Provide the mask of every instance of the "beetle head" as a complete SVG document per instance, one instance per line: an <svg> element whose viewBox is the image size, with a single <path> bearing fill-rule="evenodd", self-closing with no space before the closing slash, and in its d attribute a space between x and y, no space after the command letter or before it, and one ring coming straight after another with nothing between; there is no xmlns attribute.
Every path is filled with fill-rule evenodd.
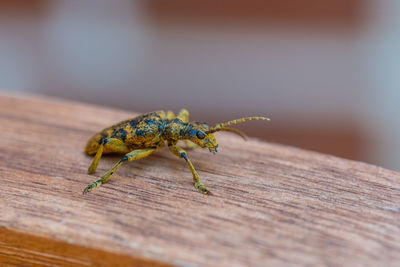
<svg viewBox="0 0 400 267"><path fill-rule="evenodd" d="M215 154L217 152L218 144L216 139L213 134L209 131L209 126L205 123L196 122L188 124L188 125L186 133L187 137L189 140L203 148L208 147L209 151Z"/></svg>

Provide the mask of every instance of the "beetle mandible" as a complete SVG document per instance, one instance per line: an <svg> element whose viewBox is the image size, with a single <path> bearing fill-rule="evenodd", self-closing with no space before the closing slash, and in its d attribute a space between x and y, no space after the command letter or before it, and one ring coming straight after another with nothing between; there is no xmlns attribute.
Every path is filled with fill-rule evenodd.
<svg viewBox="0 0 400 267"><path fill-rule="evenodd" d="M186 109L182 109L176 117L172 111L158 111L152 112L127 120L118 123L103 130L92 137L88 142L84 151L89 155L94 155L94 158L88 170L90 174L95 172L102 154L113 153L122 153L126 155L99 179L94 181L85 187L83 193L89 192L107 182L112 174L126 161L134 161L148 156L154 151L163 147L166 140L169 150L175 155L185 160L193 176L194 187L202 193L207 194L211 192L200 181L198 173L196 171L185 150L177 146L178 141L184 140L188 148L208 148L211 153L217 153L218 144L213 133L220 131L229 131L239 135L246 140L246 136L242 131L228 126L251 120L261 120L270 121L265 117L247 117L229 121L224 123L219 123L210 128L206 123L195 122L189 123L189 113Z"/></svg>

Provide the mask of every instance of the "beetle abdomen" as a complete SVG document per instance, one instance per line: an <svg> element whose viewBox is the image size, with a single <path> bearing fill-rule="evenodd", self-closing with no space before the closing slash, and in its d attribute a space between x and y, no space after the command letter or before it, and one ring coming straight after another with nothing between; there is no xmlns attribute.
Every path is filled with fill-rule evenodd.
<svg viewBox="0 0 400 267"><path fill-rule="evenodd" d="M112 138L120 140L130 149L152 147L156 143L160 142L162 133L161 129L163 124L163 119L158 112L151 112L132 119L120 122L103 130L92 137L88 142L85 148L85 152L89 155L94 155L97 151L102 143L108 138ZM114 151L108 151L105 147L104 153L109 153Z"/></svg>

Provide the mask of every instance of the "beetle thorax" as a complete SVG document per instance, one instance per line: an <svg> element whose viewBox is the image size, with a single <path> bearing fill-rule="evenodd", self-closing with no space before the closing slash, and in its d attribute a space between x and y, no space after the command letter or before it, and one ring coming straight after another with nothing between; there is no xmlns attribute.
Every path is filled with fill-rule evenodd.
<svg viewBox="0 0 400 267"><path fill-rule="evenodd" d="M167 121L165 124L163 134L164 139L171 140L180 140L185 139L186 132L187 126L188 128L188 123L184 123L181 119L176 118L175 119Z"/></svg>

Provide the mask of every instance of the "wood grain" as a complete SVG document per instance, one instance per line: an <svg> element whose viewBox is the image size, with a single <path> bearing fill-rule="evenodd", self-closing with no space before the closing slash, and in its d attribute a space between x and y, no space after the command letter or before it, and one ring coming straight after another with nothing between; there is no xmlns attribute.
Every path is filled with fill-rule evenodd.
<svg viewBox="0 0 400 267"><path fill-rule="evenodd" d="M117 156L105 156L100 162L98 170L94 176L86 173L92 158L82 153L86 141L96 132L113 123L137 114L100 107L45 98L6 96L2 95L0 102L0 263L5 264L81 266L96 265L143 266L147 265L212 266L318 265L339 266L395 266L400 264L400 174L379 167L281 145L251 139L247 142L229 134L218 134L219 152L214 156L205 150L190 151L189 154L203 181L215 195L205 196L194 190L190 173L185 163L164 149L145 159L122 166L106 185L86 195L81 194L83 187L111 167L121 157Z"/></svg>

